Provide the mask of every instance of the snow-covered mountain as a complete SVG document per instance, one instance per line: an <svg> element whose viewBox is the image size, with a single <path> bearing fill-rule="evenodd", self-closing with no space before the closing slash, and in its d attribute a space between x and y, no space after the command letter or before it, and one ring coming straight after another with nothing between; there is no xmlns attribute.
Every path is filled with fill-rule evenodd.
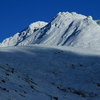
<svg viewBox="0 0 100 100"><path fill-rule="evenodd" d="M1 46L16 46L23 41L29 37L33 34L38 30L47 24L47 23L42 21L38 21L38 22L33 23L30 25L29 26L29 27L25 29L19 33L18 33L13 36L11 36L11 37L4 40L3 41L0 45Z"/></svg>
<svg viewBox="0 0 100 100"><path fill-rule="evenodd" d="M22 31L23 32L18 33L11 37L4 40L0 45L0 100L100 100L100 50L96 50L100 48L100 21L98 20L94 21L91 16L86 16L72 12L73 13L65 12L61 13L60 11L49 23L39 21L39 22L32 23L29 27ZM38 44L39 45L34 45L34 44Z"/></svg>
<svg viewBox="0 0 100 100"><path fill-rule="evenodd" d="M91 16L87 16L89 17L79 14L78 14L74 12L71 13L67 12L59 12L48 24L44 22L38 22L31 24L28 28L21 32L16 34L13 36L4 40L0 45L1 46L12 46L23 45L40 44L54 45L67 46L84 47L86 47L96 49L100 49L100 30L99 21L94 21Z"/></svg>

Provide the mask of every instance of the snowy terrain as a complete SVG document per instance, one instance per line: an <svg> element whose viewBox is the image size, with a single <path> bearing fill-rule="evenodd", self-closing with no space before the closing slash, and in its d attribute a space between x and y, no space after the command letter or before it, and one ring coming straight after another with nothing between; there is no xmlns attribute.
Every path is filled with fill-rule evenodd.
<svg viewBox="0 0 100 100"><path fill-rule="evenodd" d="M100 24L100 20L96 20L96 22L99 26Z"/></svg>
<svg viewBox="0 0 100 100"><path fill-rule="evenodd" d="M22 31L23 32L17 33L13 36L11 36L11 37L4 40L3 41L0 45L1 47L4 46L16 46L21 42L25 40L25 39L29 37L37 31L42 27L46 25L47 23L42 21L38 21L38 22L33 23L30 25L28 25L30 26Z"/></svg>
<svg viewBox="0 0 100 100"><path fill-rule="evenodd" d="M7 47L2 47L0 50L0 100L100 100L100 53L97 49L94 53L94 50L69 47L62 46L64 47L57 46L51 47L40 45L36 46L27 46Z"/></svg>
<svg viewBox="0 0 100 100"><path fill-rule="evenodd" d="M100 22L99 20L95 21L93 20L91 16L87 16L89 17L79 14L78 14L74 12L71 13L67 12L59 12L48 24L44 22L38 22L32 24L34 25L30 25L28 28L21 32L16 34L13 36L4 40L0 45L1 46L12 46L23 45L40 44L54 45L65 46L83 47L85 48L100 49L100 26L98 25ZM31 26L33 27L30 27Z"/></svg>
<svg viewBox="0 0 100 100"><path fill-rule="evenodd" d="M94 21L91 16L86 16L72 12L73 13L65 12L60 12L48 23L41 21L36 22L31 24L31 25L24 30L6 39L1 43L0 44L0 100L100 100L100 20L98 20Z"/></svg>

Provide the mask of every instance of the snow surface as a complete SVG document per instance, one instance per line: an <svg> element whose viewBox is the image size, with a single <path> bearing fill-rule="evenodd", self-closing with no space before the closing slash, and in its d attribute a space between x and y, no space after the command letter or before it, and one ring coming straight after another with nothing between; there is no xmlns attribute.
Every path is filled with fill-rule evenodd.
<svg viewBox="0 0 100 100"><path fill-rule="evenodd" d="M95 21L93 20L91 16L86 16L72 12L73 13L65 12L60 12L48 23L42 22L40 21L33 23L27 28L21 32L16 34L13 36L4 40L0 45L0 100L100 100L100 38L100 31L99 20Z"/></svg>
<svg viewBox="0 0 100 100"><path fill-rule="evenodd" d="M98 25L100 26L100 20L95 20Z"/></svg>
<svg viewBox="0 0 100 100"><path fill-rule="evenodd" d="M100 51L96 50L95 51L90 49L86 49L71 47L63 46L50 46L52 47L40 45L34 46L36 45L32 45L30 46L26 46L6 47L1 47L0 50L0 100L100 100Z"/></svg>
<svg viewBox="0 0 100 100"><path fill-rule="evenodd" d="M21 42L30 36L32 35L30 34L34 34L34 32L45 26L47 23L42 21L38 21L38 22L33 23L30 25L29 26L29 27L22 31L23 32L18 33L13 36L11 36L11 37L4 40L3 41L0 45L1 47L4 46L16 46Z"/></svg>
<svg viewBox="0 0 100 100"><path fill-rule="evenodd" d="M4 46L15 46L19 45L20 46L25 45L38 44L55 45L64 46L81 47L86 48L99 49L100 51L100 26L96 23L99 23L99 21L94 21L91 16L87 16L89 17L79 14L78 14L74 12L71 13L67 12L59 12L48 24L44 22L41 23L40 21L39 23L37 22L32 24L25 30L21 32L14 35L14 36L4 40L0 45L1 47ZM41 26L42 24L42 27L40 27ZM39 28L38 27L39 25Z"/></svg>

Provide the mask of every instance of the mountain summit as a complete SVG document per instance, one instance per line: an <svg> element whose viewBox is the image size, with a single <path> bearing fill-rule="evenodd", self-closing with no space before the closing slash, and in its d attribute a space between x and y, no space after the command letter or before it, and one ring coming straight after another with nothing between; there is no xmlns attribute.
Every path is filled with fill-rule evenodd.
<svg viewBox="0 0 100 100"><path fill-rule="evenodd" d="M27 28L21 32L16 34L13 36L4 40L0 45L1 46L16 46L23 45L40 44L52 45L67 46L83 47L87 48L100 49L100 26L97 24L98 20L97 22L93 20L91 16L87 16L89 17L79 14L78 14L74 12L71 13L67 12L59 12L49 23L41 22L37 22L32 24Z"/></svg>

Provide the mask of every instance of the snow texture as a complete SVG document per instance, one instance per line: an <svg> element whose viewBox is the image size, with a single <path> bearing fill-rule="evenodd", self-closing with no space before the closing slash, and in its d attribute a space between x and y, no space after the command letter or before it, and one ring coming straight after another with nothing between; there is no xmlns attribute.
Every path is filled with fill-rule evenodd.
<svg viewBox="0 0 100 100"><path fill-rule="evenodd" d="M2 47L0 50L0 96L0 100L100 100L100 52L97 50L84 49L72 47L62 46L56 46L52 47L40 45L36 46L32 45L30 46L26 46L6 47Z"/></svg>
<svg viewBox="0 0 100 100"><path fill-rule="evenodd" d="M96 49L100 49L100 26L98 25L100 22L98 21L94 21L91 16L86 17L86 16L79 14L78 14L74 12L71 13L67 12L59 12L48 24L44 22L38 22L31 24L28 28L21 32L16 34L12 37L5 39L0 45L1 46L18 46L36 44L43 44L50 45L69 46L80 47Z"/></svg>
<svg viewBox="0 0 100 100"><path fill-rule="evenodd" d="M0 100L100 100L100 38L100 20L98 20L94 21L91 16L86 16L72 12L73 13L65 12L60 12L48 23L40 21L33 23L27 28L19 33L18 33L11 37L4 40L0 45Z"/></svg>
<svg viewBox="0 0 100 100"><path fill-rule="evenodd" d="M11 36L11 37L4 40L3 41L0 45L1 46L16 46L21 42L25 40L25 39L29 37L33 34L34 34L34 32L38 30L42 27L46 25L47 23L42 21L38 21L38 22L33 23L30 25L29 26L29 27L25 29L21 32L16 34L13 36Z"/></svg>
<svg viewBox="0 0 100 100"><path fill-rule="evenodd" d="M95 20L98 25L100 26L100 20Z"/></svg>

